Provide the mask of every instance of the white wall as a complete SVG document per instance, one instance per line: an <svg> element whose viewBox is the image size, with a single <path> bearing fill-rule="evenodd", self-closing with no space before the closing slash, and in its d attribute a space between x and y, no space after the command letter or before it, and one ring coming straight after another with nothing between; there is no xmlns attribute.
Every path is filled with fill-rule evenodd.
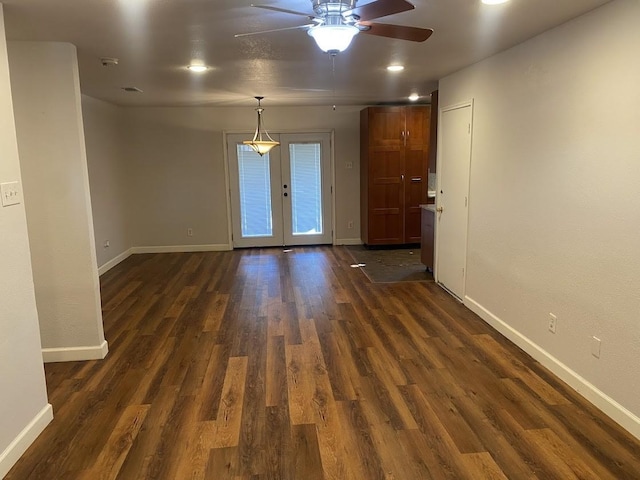
<svg viewBox="0 0 640 480"><path fill-rule="evenodd" d="M640 201L638 190L640 175L640 62L638 57L640 4L637 0L617 0L507 51L443 79L440 83L441 108L471 99L475 101L471 175L466 304L504 332L639 437L640 387L638 366L640 362ZM589 353L592 335L603 340L600 360ZM559 317L556 335L546 330L550 311Z"/></svg>
<svg viewBox="0 0 640 480"><path fill-rule="evenodd" d="M130 174L128 188L132 195L129 201L132 215L133 244L139 247L189 245L204 245L230 249L225 188L223 131L248 131L248 139L255 129L256 115L253 107L203 108L183 108L124 108L125 126L125 155ZM267 101L264 116L268 132L335 129L336 183L334 187L337 209L335 224L338 239L359 242L359 107L338 107L335 112L329 107L270 107ZM194 237L186 237L188 227L193 228ZM347 229L348 220L355 221L354 229ZM345 169L345 162L353 162L353 169Z"/></svg>
<svg viewBox="0 0 640 480"><path fill-rule="evenodd" d="M35 299L24 203L7 207L0 206L0 273L0 479L4 476L19 457L52 418L51 408L48 404L42 360ZM20 181L21 177L12 105L2 7L0 6L0 183Z"/></svg>
<svg viewBox="0 0 640 480"><path fill-rule="evenodd" d="M105 357L107 349L103 331L85 148L76 51L73 45L62 43L24 42L9 42L9 60L19 152L24 185L24 193L37 305L39 313L41 339L45 361L76 360Z"/></svg>
<svg viewBox="0 0 640 480"><path fill-rule="evenodd" d="M124 147L121 132L122 113L120 108L105 102L82 95L82 106L88 167L95 238L95 247L98 267L107 268L129 254L132 244L127 212L130 208L128 186L128 166L123 155ZM103 246L108 239L109 247Z"/></svg>

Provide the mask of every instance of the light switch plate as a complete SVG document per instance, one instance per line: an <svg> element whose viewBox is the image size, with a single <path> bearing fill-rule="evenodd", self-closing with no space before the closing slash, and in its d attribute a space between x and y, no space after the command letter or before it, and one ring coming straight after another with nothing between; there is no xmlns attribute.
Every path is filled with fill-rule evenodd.
<svg viewBox="0 0 640 480"><path fill-rule="evenodd" d="M1 183L0 186L0 196L2 200L2 206L5 207L12 205L20 204L22 200L21 197L20 184L17 180L13 182Z"/></svg>

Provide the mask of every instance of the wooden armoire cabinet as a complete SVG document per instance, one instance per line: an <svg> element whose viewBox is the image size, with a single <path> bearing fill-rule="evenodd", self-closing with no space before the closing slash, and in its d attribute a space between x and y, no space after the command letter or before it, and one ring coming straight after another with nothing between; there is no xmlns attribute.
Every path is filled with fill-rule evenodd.
<svg viewBox="0 0 640 480"><path fill-rule="evenodd" d="M387 245L421 243L421 204L427 203L427 178L430 132L430 106L426 106L394 106L370 107L362 110L360 119L361 137L360 151L361 159L361 229L362 240L365 245Z"/></svg>

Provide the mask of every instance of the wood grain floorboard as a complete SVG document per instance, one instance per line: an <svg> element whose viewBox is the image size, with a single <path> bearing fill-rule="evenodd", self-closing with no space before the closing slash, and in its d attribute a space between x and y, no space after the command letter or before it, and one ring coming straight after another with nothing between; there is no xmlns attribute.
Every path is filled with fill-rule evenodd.
<svg viewBox="0 0 640 480"><path fill-rule="evenodd" d="M147 480L279 480L640 479L640 443L431 281L372 285L360 270L351 268L351 257L345 247L304 247L285 252L281 249L133 255L101 277L103 319L110 352L105 360L45 365L48 394L56 417L7 475L5 480Z"/></svg>

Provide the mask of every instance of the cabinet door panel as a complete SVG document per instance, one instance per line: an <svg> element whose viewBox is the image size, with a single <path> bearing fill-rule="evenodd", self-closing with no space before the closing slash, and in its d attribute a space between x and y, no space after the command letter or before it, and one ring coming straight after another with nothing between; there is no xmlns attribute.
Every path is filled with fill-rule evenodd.
<svg viewBox="0 0 640 480"><path fill-rule="evenodd" d="M387 245L400 244L404 243L402 236L403 226L403 220L401 215L397 214L387 214L382 211L377 211L373 210L371 214L369 237L368 245Z"/></svg>
<svg viewBox="0 0 640 480"><path fill-rule="evenodd" d="M430 106L418 106L414 107L406 107L406 143L407 147L422 145L428 145L430 133L429 131L430 119Z"/></svg>
<svg viewBox="0 0 640 480"><path fill-rule="evenodd" d="M404 185L402 180L403 168L403 159L399 150L380 149L370 151L369 168L369 244L402 243L404 227Z"/></svg>
<svg viewBox="0 0 640 480"><path fill-rule="evenodd" d="M434 262L434 234L435 212L424 209L422 211L422 218L421 233L422 237L421 246L421 261L426 266L429 271L433 272Z"/></svg>
<svg viewBox="0 0 640 480"><path fill-rule="evenodd" d="M427 186L428 156L430 136L429 126L430 122L430 106L407 107L406 115L407 143L405 149L406 182L405 195L405 243L418 243L421 239L421 210L420 205L427 203Z"/></svg>
<svg viewBox="0 0 640 480"><path fill-rule="evenodd" d="M427 177L426 179L428 157L427 159L427 153L423 147L408 147L405 151L405 196L404 203L405 207L404 212L406 218L405 239L406 243L416 243L420 242L421 236L421 212L420 205L426 203Z"/></svg>
<svg viewBox="0 0 640 480"><path fill-rule="evenodd" d="M396 147L403 145L404 117L403 109L400 107L373 107L369 109L369 145L373 147L379 146Z"/></svg>
<svg viewBox="0 0 640 480"><path fill-rule="evenodd" d="M404 243L421 243L421 207L410 207L405 210L405 239Z"/></svg>

